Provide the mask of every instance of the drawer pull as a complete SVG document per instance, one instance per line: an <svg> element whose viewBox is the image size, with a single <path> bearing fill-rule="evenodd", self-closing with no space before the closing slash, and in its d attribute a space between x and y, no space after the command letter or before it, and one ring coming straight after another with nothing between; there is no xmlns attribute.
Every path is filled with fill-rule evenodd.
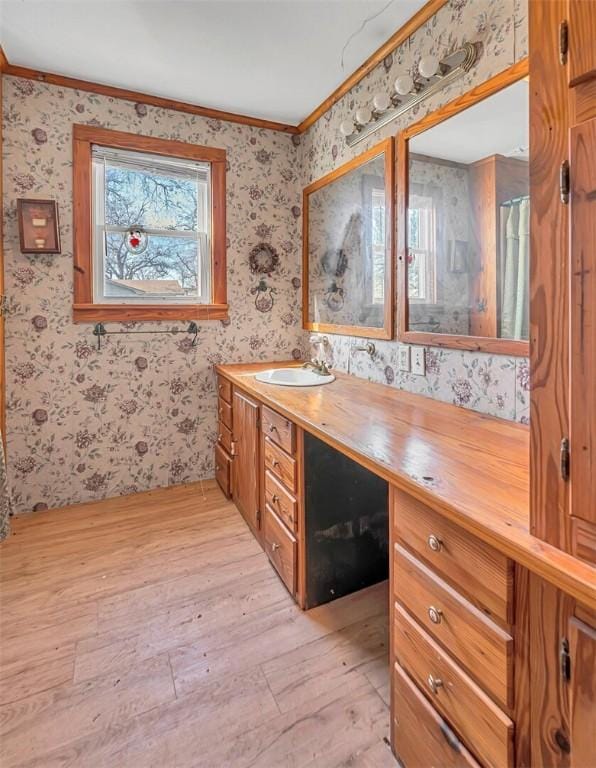
<svg viewBox="0 0 596 768"><path fill-rule="evenodd" d="M269 431L272 432L277 431L277 427L273 424L270 424L269 427Z"/></svg>
<svg viewBox="0 0 596 768"><path fill-rule="evenodd" d="M280 545L278 543L274 542L271 545L272 552L273 551L275 551L280 548Z"/></svg>
<svg viewBox="0 0 596 768"><path fill-rule="evenodd" d="M442 620L443 612L439 609L438 609L433 606L428 607L428 615L432 623L436 624L440 624Z"/></svg>
<svg viewBox="0 0 596 768"><path fill-rule="evenodd" d="M427 542L429 547L432 551L437 552L441 551L443 544L442 540L438 537L433 534L428 536Z"/></svg>
<svg viewBox="0 0 596 768"><path fill-rule="evenodd" d="M216 470L217 472L221 471L221 469L220 465L216 465Z"/></svg>
<svg viewBox="0 0 596 768"><path fill-rule="evenodd" d="M439 688L443 686L443 681L439 678L435 678L432 674L428 674L427 683L430 689L434 694L438 694Z"/></svg>
<svg viewBox="0 0 596 768"><path fill-rule="evenodd" d="M274 467L278 467L280 466L280 462L278 460L274 459L273 461L272 459L272 466Z"/></svg>
<svg viewBox="0 0 596 768"><path fill-rule="evenodd" d="M273 494L272 497L272 501L274 504L278 502L279 501L279 497L275 494Z"/></svg>

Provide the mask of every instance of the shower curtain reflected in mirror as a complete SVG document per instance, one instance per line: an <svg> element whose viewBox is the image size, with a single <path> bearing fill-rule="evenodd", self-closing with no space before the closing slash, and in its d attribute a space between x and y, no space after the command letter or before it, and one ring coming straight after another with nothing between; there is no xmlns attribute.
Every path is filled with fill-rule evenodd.
<svg viewBox="0 0 596 768"><path fill-rule="evenodd" d="M500 241L500 325L499 334L500 338L519 339L529 339L529 309L528 305L529 285L529 198L525 196L503 204L500 209L501 234Z"/></svg>

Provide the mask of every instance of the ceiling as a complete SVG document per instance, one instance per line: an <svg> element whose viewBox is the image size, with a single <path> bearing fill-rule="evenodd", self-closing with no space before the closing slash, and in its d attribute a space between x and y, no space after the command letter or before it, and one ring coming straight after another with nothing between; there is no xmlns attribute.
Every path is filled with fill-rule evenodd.
<svg viewBox="0 0 596 768"><path fill-rule="evenodd" d="M0 0L0 38L9 63L265 119L297 124L326 99L340 83L426 3L422 0L242 0ZM349 42L341 67L342 48L365 19L383 11Z"/></svg>
<svg viewBox="0 0 596 768"><path fill-rule="evenodd" d="M529 83L526 78L513 84L428 130L412 138L408 144L411 152L461 163L471 163L493 154L501 154L522 159L528 159L529 137Z"/></svg>

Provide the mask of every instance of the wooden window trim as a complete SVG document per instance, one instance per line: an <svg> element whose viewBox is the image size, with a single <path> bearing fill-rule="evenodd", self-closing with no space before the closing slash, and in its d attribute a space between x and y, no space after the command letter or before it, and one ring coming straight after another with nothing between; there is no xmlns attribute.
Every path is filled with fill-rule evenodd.
<svg viewBox="0 0 596 768"><path fill-rule="evenodd" d="M146 320L219 320L228 319L226 252L226 152L222 149L157 138L85 125L75 124L73 128L73 237L74 291L73 322L86 322ZM92 216L92 144L113 148L136 151L211 163L211 270L212 304L141 304L93 303L93 249L91 220Z"/></svg>

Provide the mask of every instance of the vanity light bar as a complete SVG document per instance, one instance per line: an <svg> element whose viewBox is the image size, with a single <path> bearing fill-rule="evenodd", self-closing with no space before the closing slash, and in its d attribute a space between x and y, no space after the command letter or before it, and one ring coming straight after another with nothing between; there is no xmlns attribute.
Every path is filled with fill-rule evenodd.
<svg viewBox="0 0 596 768"><path fill-rule="evenodd" d="M352 132L345 136L348 147L354 146L413 107L459 78L470 70L478 58L479 50L474 43L466 43L439 63L435 58L436 73L422 78L423 82L419 79L428 69L431 57L424 57L421 61L419 77L415 82L407 74L396 79L396 90L403 91L405 84L408 97L404 101L396 95L383 98L384 94L376 94L373 101L375 108L362 107L357 110ZM375 107L385 101L396 105L392 108L379 110ZM342 133L346 134L346 124L342 123ZM422 63L427 65L426 70Z"/></svg>

